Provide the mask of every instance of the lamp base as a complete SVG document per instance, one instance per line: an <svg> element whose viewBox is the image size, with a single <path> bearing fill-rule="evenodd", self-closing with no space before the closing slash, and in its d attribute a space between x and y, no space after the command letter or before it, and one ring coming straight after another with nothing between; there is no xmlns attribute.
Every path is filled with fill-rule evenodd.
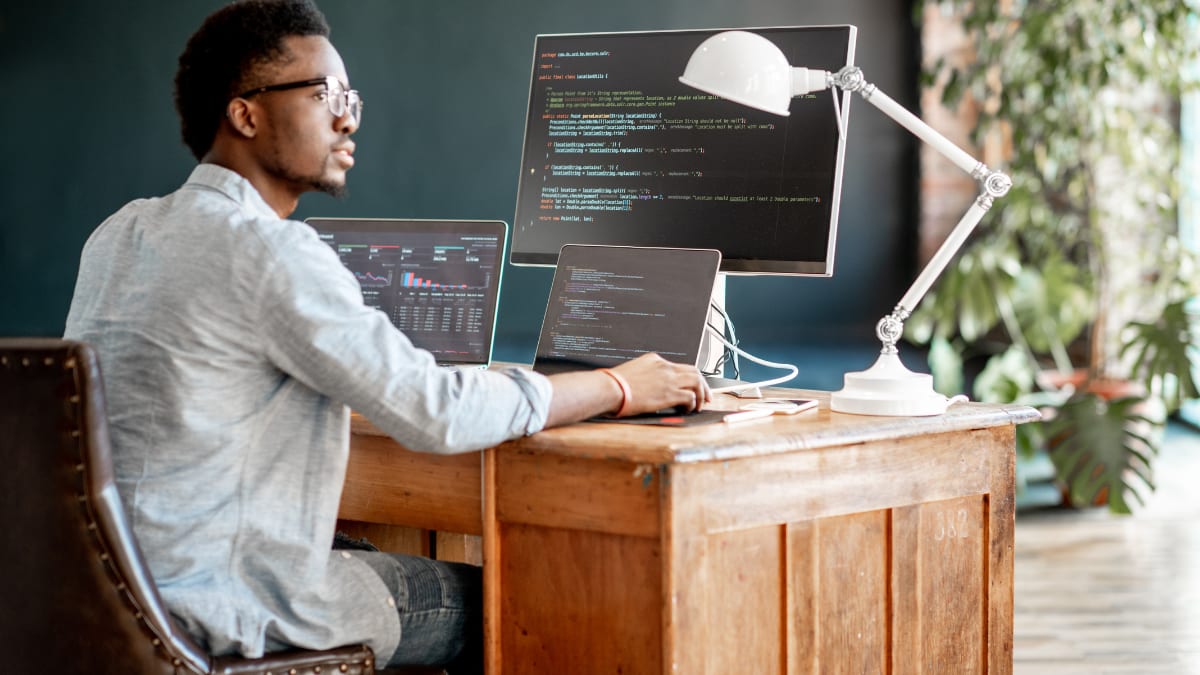
<svg viewBox="0 0 1200 675"><path fill-rule="evenodd" d="M932 387L933 379L931 375L912 372L903 365L896 353L881 353L874 365L865 371L844 374L844 387L831 395L831 409L836 412L866 415L889 416L929 416L943 414L950 405L968 400L966 396L947 397L936 392Z"/></svg>

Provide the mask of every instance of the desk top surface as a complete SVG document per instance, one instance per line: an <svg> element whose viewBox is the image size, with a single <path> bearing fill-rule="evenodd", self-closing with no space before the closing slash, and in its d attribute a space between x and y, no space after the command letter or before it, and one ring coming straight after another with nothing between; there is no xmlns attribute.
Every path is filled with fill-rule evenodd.
<svg viewBox="0 0 1200 675"><path fill-rule="evenodd" d="M570 457L609 458L638 463L682 463L721 460L825 448L882 440L1021 424L1039 419L1039 412L1027 406L966 403L953 405L942 415L922 417L891 417L844 414L830 411L830 392L790 389L770 389L763 392L768 397L814 398L819 401L818 409L791 415L780 415L734 424L719 423L681 428L641 425L579 423L546 430L499 446L518 452L545 453ZM384 434L359 414L353 414L351 434L380 436ZM736 409L747 401L727 395L717 395L710 408Z"/></svg>

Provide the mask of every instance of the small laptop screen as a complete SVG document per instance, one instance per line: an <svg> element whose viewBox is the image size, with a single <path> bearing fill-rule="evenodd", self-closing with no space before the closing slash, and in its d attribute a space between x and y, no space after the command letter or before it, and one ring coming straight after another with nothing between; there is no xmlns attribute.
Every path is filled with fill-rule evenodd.
<svg viewBox="0 0 1200 675"><path fill-rule="evenodd" d="M365 303L382 311L417 346L432 353L442 365L487 365L491 355L507 230L506 224L500 221L479 221L309 218L305 222L312 226L359 281Z"/></svg>
<svg viewBox="0 0 1200 675"><path fill-rule="evenodd" d="M672 362L696 364L721 254L716 250L608 246L565 245L560 252L536 354L534 369L546 374L588 368L614 366L648 352L656 352Z"/></svg>

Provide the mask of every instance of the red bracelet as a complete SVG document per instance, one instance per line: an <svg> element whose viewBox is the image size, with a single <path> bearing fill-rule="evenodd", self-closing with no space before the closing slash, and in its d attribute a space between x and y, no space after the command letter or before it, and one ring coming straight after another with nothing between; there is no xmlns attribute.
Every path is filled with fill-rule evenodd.
<svg viewBox="0 0 1200 675"><path fill-rule="evenodd" d="M632 403L632 392L629 384L623 376L608 368L603 368L599 371L606 374L614 380L620 388L622 395L621 403L616 413L616 417L624 417Z"/></svg>

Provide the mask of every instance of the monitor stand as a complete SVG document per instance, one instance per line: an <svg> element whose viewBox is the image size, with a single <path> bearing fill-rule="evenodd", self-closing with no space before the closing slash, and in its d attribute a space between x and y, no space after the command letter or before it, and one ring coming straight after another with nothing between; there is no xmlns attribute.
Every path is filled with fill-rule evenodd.
<svg viewBox="0 0 1200 675"><path fill-rule="evenodd" d="M712 335L712 331L706 328L703 333L700 348L699 362L702 372L713 372L717 370L726 347ZM705 378L712 389L734 387L725 393L741 398L762 398L761 390L756 386L741 380L728 378L718 375L710 375ZM718 272L712 294L712 304L727 309L725 301L726 289L726 274ZM707 322L712 326L724 329L724 317L710 305Z"/></svg>

